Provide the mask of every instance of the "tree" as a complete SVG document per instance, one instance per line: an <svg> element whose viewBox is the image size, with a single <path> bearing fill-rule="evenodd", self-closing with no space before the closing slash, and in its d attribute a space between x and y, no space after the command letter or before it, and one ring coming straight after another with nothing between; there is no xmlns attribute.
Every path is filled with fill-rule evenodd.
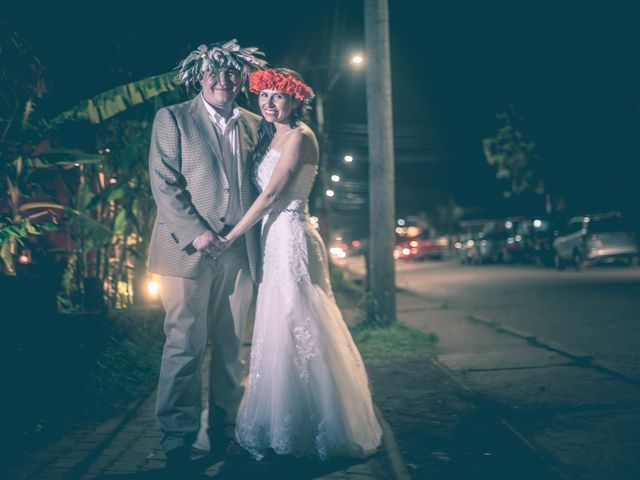
<svg viewBox="0 0 640 480"><path fill-rule="evenodd" d="M544 181L541 177L540 166L540 159L536 152L536 145L524 132L522 117L517 114L515 108L511 105L509 111L497 114L496 117L500 125L495 137L488 137L482 140L483 152L487 163L496 169L496 178L507 185L502 195L508 198L532 193L545 199L545 209L549 214L551 209L550 200L547 194Z"/></svg>

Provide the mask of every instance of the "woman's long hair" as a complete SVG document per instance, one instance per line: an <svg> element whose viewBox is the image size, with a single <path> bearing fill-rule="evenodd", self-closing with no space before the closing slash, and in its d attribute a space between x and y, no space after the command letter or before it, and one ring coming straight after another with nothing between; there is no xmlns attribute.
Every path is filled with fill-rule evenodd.
<svg viewBox="0 0 640 480"><path fill-rule="evenodd" d="M275 127L272 123L266 122L263 117L259 125L258 134L258 140L252 155L251 162L254 167L254 169L264 156L275 134Z"/></svg>

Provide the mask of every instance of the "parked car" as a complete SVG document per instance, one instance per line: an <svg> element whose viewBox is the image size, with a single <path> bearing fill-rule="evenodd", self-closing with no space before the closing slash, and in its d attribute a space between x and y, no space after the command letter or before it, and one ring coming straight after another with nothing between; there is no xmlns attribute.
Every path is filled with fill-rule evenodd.
<svg viewBox="0 0 640 480"><path fill-rule="evenodd" d="M408 260L441 259L443 256L444 246L442 242L437 239L425 238L422 235L417 237L409 238L403 238L397 242L394 252L394 258L399 259Z"/></svg>
<svg viewBox="0 0 640 480"><path fill-rule="evenodd" d="M469 263L475 264L494 263L498 263L503 261L503 252L502 247L506 240L508 235L505 230L496 230L484 233L480 233L477 238L473 241L473 245L467 254L469 258Z"/></svg>
<svg viewBox="0 0 640 480"><path fill-rule="evenodd" d="M473 256L473 249L475 248L476 238L471 234L464 234L459 236L457 240L454 244L454 248L458 259L462 264L467 264L471 263Z"/></svg>
<svg viewBox="0 0 640 480"><path fill-rule="evenodd" d="M523 218L517 220L507 219L504 223L504 235L502 239L501 250L501 260L506 263L521 263L528 260L527 244L526 239L527 226L529 222Z"/></svg>
<svg viewBox="0 0 640 480"><path fill-rule="evenodd" d="M585 266L594 264L621 261L630 266L638 264L638 244L630 227L624 220L620 214L611 213L609 214L581 216L572 218L553 241L554 255L554 263L557 269L562 269L568 264L573 264L578 271Z"/></svg>
<svg viewBox="0 0 640 480"><path fill-rule="evenodd" d="M541 218L535 218L531 219L525 219L512 223L512 228L508 229L508 235L502 248L503 260L507 263L537 263L545 265L551 265L553 261L553 234L554 230L553 225L549 220Z"/></svg>

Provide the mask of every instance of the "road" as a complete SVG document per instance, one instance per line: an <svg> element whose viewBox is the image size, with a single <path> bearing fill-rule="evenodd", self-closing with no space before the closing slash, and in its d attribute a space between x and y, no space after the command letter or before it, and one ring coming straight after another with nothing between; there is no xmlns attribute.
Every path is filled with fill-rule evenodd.
<svg viewBox="0 0 640 480"><path fill-rule="evenodd" d="M463 310L470 316L494 323L524 335L536 337L540 342L578 357L588 357L595 363L640 381L640 268L628 268L617 266L594 267L578 272L571 269L560 271L533 266L505 265L464 266L452 261L400 262L396 263L397 285L448 306ZM362 272L364 268L362 258L347 259L350 268Z"/></svg>

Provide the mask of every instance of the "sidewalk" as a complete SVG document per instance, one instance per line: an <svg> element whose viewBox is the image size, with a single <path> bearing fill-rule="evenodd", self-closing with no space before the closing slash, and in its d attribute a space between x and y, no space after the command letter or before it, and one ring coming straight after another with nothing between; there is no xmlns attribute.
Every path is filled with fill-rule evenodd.
<svg viewBox="0 0 640 480"><path fill-rule="evenodd" d="M154 418L155 393L131 408L127 415L109 421L94 429L72 433L33 457L32 461L11 473L8 478L17 479L51 480L56 479L164 479L164 456L159 446L160 434ZM262 467L253 465L253 471L265 472L264 478L272 478L271 473L276 473L278 478L349 480L379 480L391 478L385 454L383 452L366 461L349 463L327 462L323 464L298 466L294 464ZM206 456L195 453L195 461L203 467L200 478L252 478L256 477L225 473L221 473L222 462L208 464Z"/></svg>
<svg viewBox="0 0 640 480"><path fill-rule="evenodd" d="M166 479L164 472L165 458L160 447L161 434L154 419L155 391L147 397L130 406L127 412L102 424L75 431L34 455L28 461L8 473L9 480L97 479ZM331 460L324 462L310 462L283 460L276 463L264 461L260 462L246 461L230 467L221 462L211 463L203 453L193 452L194 462L200 466L200 478L238 479L251 478L306 480L385 480L399 478L394 472L387 447L394 448L392 431L387 433L383 446L377 454L366 460ZM394 456L395 463L403 463ZM248 355L248 344L244 353ZM204 380L209 377L203 373ZM252 332L247 332L249 339Z"/></svg>
<svg viewBox="0 0 640 480"><path fill-rule="evenodd" d="M364 462L308 464L292 463L263 467L246 476L221 474L222 464L206 465L201 478L223 478L391 480L431 480L622 479L639 478L640 468L640 388L551 347L450 305L400 291L397 296L398 314L400 322L439 335L436 358L430 352L369 362L367 366L375 403L391 430L386 431L384 447L379 454ZM159 448L160 434L153 417L155 395L151 395L122 416L97 426L71 434L34 456L29 463L14 471L8 478L21 479L159 478L165 460ZM347 322L355 316L355 308L344 308Z"/></svg>

